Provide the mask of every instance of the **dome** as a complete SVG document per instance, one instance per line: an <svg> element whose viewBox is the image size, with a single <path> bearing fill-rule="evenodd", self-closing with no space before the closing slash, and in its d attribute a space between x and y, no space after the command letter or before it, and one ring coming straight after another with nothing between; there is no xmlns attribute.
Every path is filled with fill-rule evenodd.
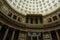
<svg viewBox="0 0 60 40"><path fill-rule="evenodd" d="M60 7L59 3L60 5L60 1L58 0L6 0L6 1L9 5L10 6L16 11L20 13L21 14L25 15L30 14L40 14L44 15L44 16L53 12L59 8Z"/></svg>
<svg viewBox="0 0 60 40"><path fill-rule="evenodd" d="M0 40L60 40L60 0L0 0Z"/></svg>

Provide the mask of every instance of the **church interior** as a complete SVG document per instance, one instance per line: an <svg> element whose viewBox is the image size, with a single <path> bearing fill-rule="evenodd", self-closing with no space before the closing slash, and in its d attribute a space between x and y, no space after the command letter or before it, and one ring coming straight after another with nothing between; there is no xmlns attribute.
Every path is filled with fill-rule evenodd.
<svg viewBox="0 0 60 40"><path fill-rule="evenodd" d="M60 0L0 0L0 40L60 40Z"/></svg>

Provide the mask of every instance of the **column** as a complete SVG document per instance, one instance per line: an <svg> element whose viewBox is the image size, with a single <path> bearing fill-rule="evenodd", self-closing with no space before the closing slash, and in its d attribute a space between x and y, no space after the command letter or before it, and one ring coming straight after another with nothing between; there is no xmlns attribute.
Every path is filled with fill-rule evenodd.
<svg viewBox="0 0 60 40"><path fill-rule="evenodd" d="M57 31L56 30L57 39L60 40L59 36Z"/></svg>
<svg viewBox="0 0 60 40"><path fill-rule="evenodd" d="M3 38L3 40L5 40L7 36L9 29L7 29Z"/></svg>
<svg viewBox="0 0 60 40"><path fill-rule="evenodd" d="M14 39L15 31L13 31L11 39L12 40Z"/></svg>

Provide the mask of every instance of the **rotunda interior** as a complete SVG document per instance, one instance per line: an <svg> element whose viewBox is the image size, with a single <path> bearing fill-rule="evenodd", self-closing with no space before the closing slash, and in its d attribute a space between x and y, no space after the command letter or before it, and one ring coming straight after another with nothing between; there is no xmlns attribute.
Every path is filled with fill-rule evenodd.
<svg viewBox="0 0 60 40"><path fill-rule="evenodd" d="M0 40L60 40L60 0L0 0Z"/></svg>

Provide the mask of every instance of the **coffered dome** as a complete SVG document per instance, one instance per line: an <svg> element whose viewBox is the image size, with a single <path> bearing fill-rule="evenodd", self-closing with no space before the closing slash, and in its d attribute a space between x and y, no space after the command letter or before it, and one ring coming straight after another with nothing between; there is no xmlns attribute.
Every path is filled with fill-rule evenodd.
<svg viewBox="0 0 60 40"><path fill-rule="evenodd" d="M54 11L58 9L60 7L59 3L60 5L60 0L6 0L6 1L9 5L10 6L16 11L20 13L21 14L25 15L30 14L41 14L45 16L45 15L49 14Z"/></svg>

